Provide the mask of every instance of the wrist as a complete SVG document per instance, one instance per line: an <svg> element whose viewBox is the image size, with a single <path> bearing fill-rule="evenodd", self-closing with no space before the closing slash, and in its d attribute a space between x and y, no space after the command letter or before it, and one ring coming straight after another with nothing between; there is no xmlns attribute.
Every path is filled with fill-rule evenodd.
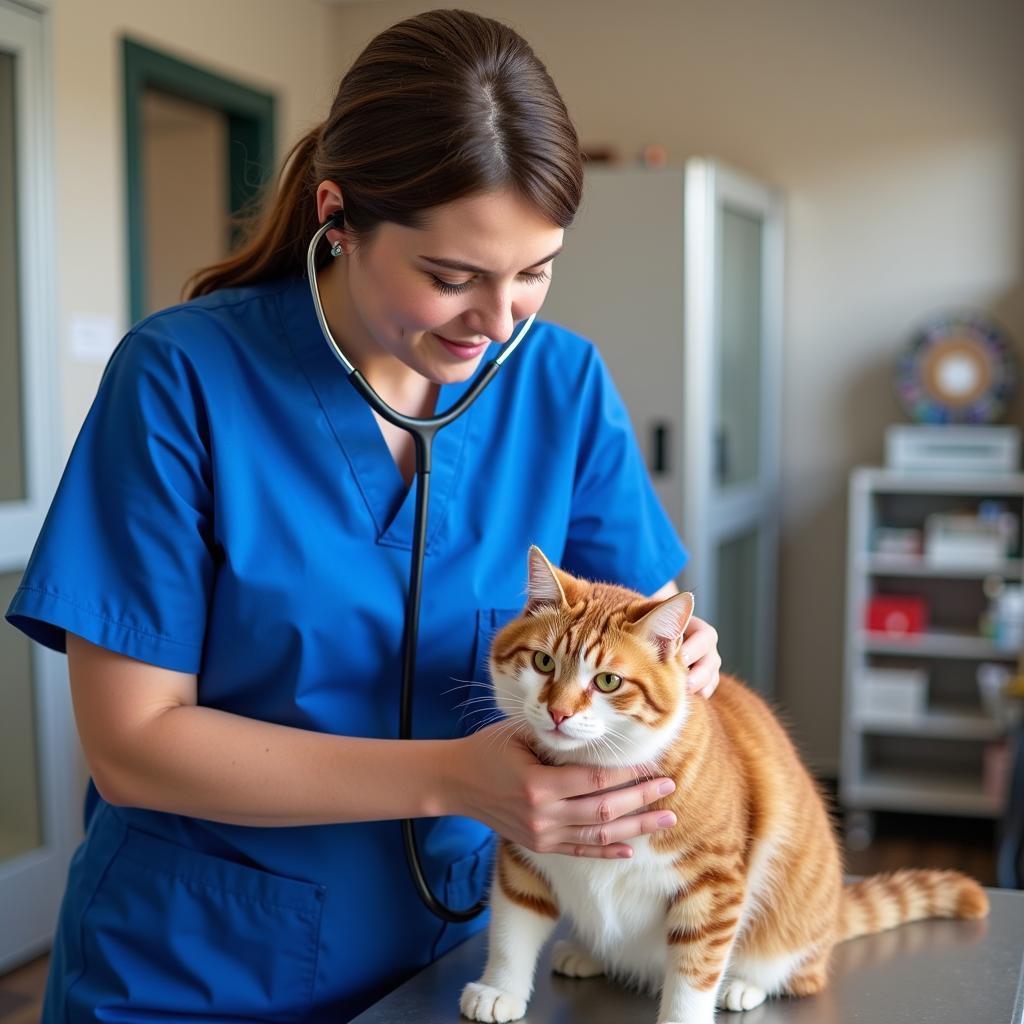
<svg viewBox="0 0 1024 1024"><path fill-rule="evenodd" d="M432 817L455 815L464 815L464 809L461 798L464 788L461 773L461 755L464 741L460 739L434 741L432 750L428 751L430 784L426 796L425 816Z"/></svg>

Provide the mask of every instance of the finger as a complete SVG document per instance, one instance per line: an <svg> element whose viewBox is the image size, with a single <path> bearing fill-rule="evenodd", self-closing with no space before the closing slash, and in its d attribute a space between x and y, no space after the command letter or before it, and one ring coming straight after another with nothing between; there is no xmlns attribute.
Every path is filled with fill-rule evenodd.
<svg viewBox="0 0 1024 1024"><path fill-rule="evenodd" d="M642 835L655 833L674 826L677 818L671 811L651 811L642 815L629 816L604 824L585 826L568 830L564 838L567 843L574 843L587 847L602 847L619 844Z"/></svg>
<svg viewBox="0 0 1024 1024"><path fill-rule="evenodd" d="M634 851L630 846L621 844L606 846L589 846L582 844L563 843L553 848L551 852L560 853L568 856L603 859L628 859L632 857Z"/></svg>
<svg viewBox="0 0 1024 1024"><path fill-rule="evenodd" d="M718 678L713 681L701 691L701 697L708 698L716 691L718 684Z"/></svg>
<svg viewBox="0 0 1024 1024"><path fill-rule="evenodd" d="M623 789L595 794L566 801L555 811L556 819L566 826L605 826L623 817L634 815L639 810L669 795L675 788L674 780L662 778Z"/></svg>
<svg viewBox="0 0 1024 1024"><path fill-rule="evenodd" d="M632 766L616 767L584 766L561 766L548 768L545 780L554 800L569 800L598 793L617 790L636 785L639 781L653 779L656 775L649 766L642 764Z"/></svg>
<svg viewBox="0 0 1024 1024"><path fill-rule="evenodd" d="M712 683L711 673L706 669L702 667L695 667L690 669L687 680L687 688L690 693L702 692L706 687Z"/></svg>
<svg viewBox="0 0 1024 1024"><path fill-rule="evenodd" d="M679 649L679 655L684 664L692 668L709 654L711 647L709 638L701 634L686 640Z"/></svg>

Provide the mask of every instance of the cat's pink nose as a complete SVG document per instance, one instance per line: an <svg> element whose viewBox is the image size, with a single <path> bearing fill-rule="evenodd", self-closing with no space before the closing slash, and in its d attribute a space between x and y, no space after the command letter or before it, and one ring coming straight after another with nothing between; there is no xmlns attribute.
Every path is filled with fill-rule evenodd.
<svg viewBox="0 0 1024 1024"><path fill-rule="evenodd" d="M557 728L563 720L571 716L549 707L549 713Z"/></svg>

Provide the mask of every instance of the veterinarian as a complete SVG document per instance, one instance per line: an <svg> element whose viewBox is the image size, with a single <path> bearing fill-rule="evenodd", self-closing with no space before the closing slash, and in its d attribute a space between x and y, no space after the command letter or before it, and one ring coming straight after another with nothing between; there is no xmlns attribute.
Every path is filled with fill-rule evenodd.
<svg viewBox="0 0 1024 1024"><path fill-rule="evenodd" d="M326 324L367 381L395 410L421 418L449 408L467 391L475 372L541 306L583 186L578 138L553 83L526 43L503 24L463 12L436 11L401 22L373 40L342 81L327 119L298 141L241 249L191 278L185 304L150 315L127 333L110 360L7 618L36 641L67 653L76 721L91 775L86 804L87 836L73 858L53 949L43 1019L48 1024L108 1020L347 1020L486 923L486 914L464 924L442 923L421 901L406 867L398 821L412 818L429 886L450 906L469 907L486 894L495 834L571 856L620 857L626 840L660 827L642 808L659 798L658 779L636 784L632 773L544 766L494 713L484 683L489 638L523 608L528 547L533 542L572 573L668 597L686 554L654 494L623 405L594 347L564 329L539 321L471 408L439 433L434 446L412 740L397 740L403 630L414 507L412 438L366 405L325 343L306 279L307 246L327 220L340 214L315 259ZM711 695L720 666L714 629L694 618L683 647L693 691Z"/></svg>

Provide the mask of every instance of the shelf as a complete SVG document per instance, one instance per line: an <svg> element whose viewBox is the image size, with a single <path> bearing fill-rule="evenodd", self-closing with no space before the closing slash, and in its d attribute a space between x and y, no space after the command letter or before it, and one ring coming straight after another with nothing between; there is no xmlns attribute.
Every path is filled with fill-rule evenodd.
<svg viewBox="0 0 1024 1024"><path fill-rule="evenodd" d="M860 645L865 653L905 656L917 656L957 658L1016 662L1020 654L1018 650L1001 647L988 638L976 634L933 631L899 637L888 637L883 634L863 630L860 635Z"/></svg>
<svg viewBox="0 0 1024 1024"><path fill-rule="evenodd" d="M1024 474L1019 473L970 475L961 473L908 472L888 469L861 467L853 471L853 479L856 484L877 493L900 494L950 494L970 496L996 496L1019 497L1024 491Z"/></svg>
<svg viewBox="0 0 1024 1024"><path fill-rule="evenodd" d="M929 515L980 508L981 500L995 500L1024 520L1024 472L994 473L909 472L862 466L851 476L847 538L845 706L852 712L844 718L840 792L842 802L852 810L884 810L998 818L1002 802L987 795L982 786L994 783L992 760L985 745L1006 737L1007 725L981 708L973 676L980 662L990 661L1014 671L1024 652L997 644L992 636L983 635L977 625L986 608L985 579L992 575L1017 585L1024 581L1024 549L1019 520L1015 533L988 555L1010 554L1014 557L971 557L960 564L934 561L926 549L904 554L875 550L879 528L920 532L923 546ZM893 635L867 629L866 610L873 595L891 596L898 591L927 601L932 627L915 634ZM885 707L870 698L885 697L885 690L862 691L868 672L882 667L925 671L931 684L924 695L910 682L903 693L917 697L918 715L856 714L857 708Z"/></svg>
<svg viewBox="0 0 1024 1024"><path fill-rule="evenodd" d="M955 778L940 778L892 772L868 772L857 783L851 782L843 786L840 796L841 801L846 807L940 813L984 817L999 817L1002 812L1001 802L982 792L980 785Z"/></svg>
<svg viewBox="0 0 1024 1024"><path fill-rule="evenodd" d="M944 738L986 741L1000 738L1007 732L1001 723L981 712L931 710L923 715L912 718L884 718L877 716L863 715L855 718L855 726L860 732L881 735L929 736L936 738Z"/></svg>
<svg viewBox="0 0 1024 1024"><path fill-rule="evenodd" d="M1008 559L989 566L943 566L930 564L924 557L913 555L898 555L872 554L861 559L860 571L876 576L890 576L961 579L981 579L993 575L1009 579L1021 579L1024 575L1024 559Z"/></svg>

